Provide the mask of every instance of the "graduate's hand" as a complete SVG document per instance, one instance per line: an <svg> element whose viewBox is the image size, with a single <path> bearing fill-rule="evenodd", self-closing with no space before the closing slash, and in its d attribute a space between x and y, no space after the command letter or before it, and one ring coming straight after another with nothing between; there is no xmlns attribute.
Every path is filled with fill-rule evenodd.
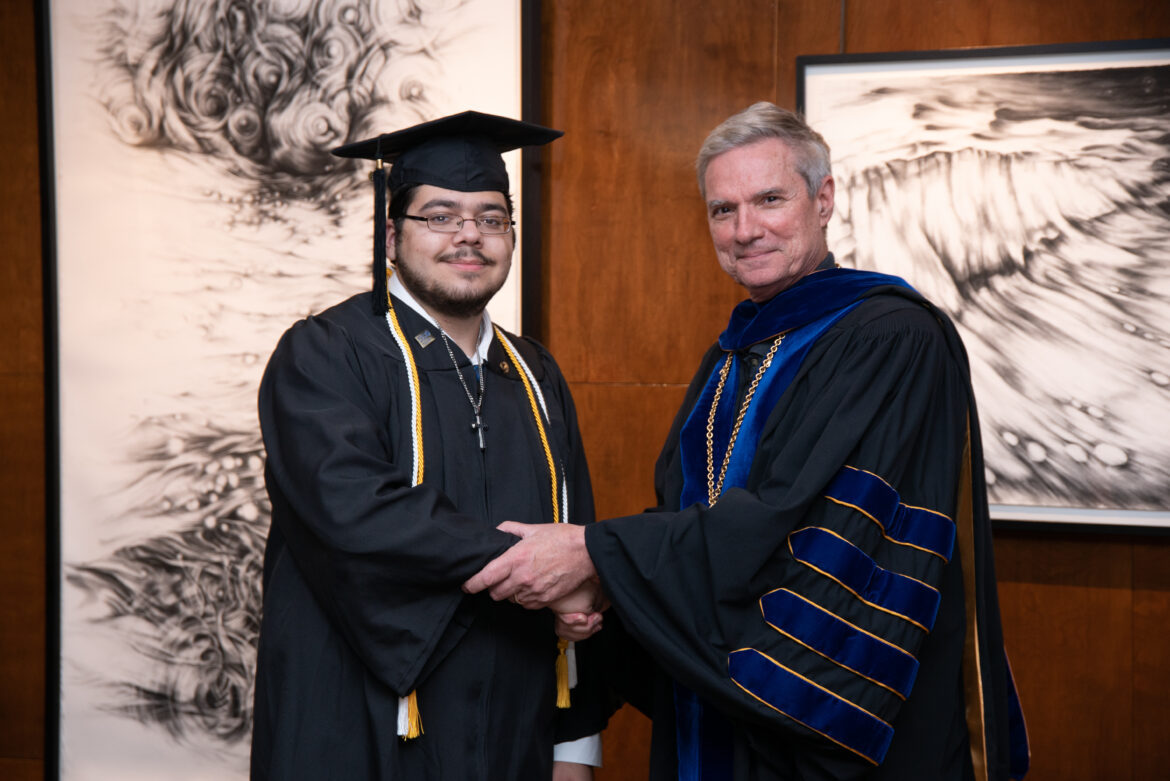
<svg viewBox="0 0 1170 781"><path fill-rule="evenodd" d="M478 593L487 589L494 600L511 599L526 608L535 609L546 607L580 587L587 580L597 575L585 546L584 527L571 524L525 524L507 521L497 527L502 531L521 537L520 541L488 564L478 573L464 583L463 588L467 593Z"/></svg>
<svg viewBox="0 0 1170 781"><path fill-rule="evenodd" d="M602 628L603 615L599 612L592 612L588 613L576 613L556 614L555 631L558 637L573 642L577 642L587 639L597 632Z"/></svg>
<svg viewBox="0 0 1170 781"><path fill-rule="evenodd" d="M591 781L594 777L593 768L587 765L569 762L559 762L554 762L553 769L552 781Z"/></svg>
<svg viewBox="0 0 1170 781"><path fill-rule="evenodd" d="M565 597L555 601L549 607L556 615L556 634L563 639L575 642L587 639L602 628L602 611L608 609L608 603L596 582L588 581L579 588Z"/></svg>

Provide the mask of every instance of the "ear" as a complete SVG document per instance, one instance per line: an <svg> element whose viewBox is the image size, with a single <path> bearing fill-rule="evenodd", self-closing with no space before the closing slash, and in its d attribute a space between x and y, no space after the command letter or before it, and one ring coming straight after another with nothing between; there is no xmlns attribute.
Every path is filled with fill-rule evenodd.
<svg viewBox="0 0 1170 781"><path fill-rule="evenodd" d="M394 220L387 218L386 225L386 248L387 262L392 264L396 261L395 242L396 234Z"/></svg>
<svg viewBox="0 0 1170 781"><path fill-rule="evenodd" d="M832 216L834 211L835 195L835 182L831 174L825 178L816 194L815 199L821 228L826 226Z"/></svg>

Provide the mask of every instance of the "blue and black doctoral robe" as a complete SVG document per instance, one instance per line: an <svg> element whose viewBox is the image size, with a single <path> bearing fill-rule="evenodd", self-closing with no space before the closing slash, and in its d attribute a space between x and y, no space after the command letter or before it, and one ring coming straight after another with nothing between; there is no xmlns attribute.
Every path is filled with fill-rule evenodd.
<svg viewBox="0 0 1170 781"><path fill-rule="evenodd" d="M899 279L845 269L818 271L765 304L741 303L728 330L703 358L657 464L658 510L597 523L585 531L587 546L614 611L606 631L617 652L611 678L629 701L654 719L650 777L655 781L814 779L1006 779L1026 767L1026 747L1016 743L1016 767L1011 771L1009 724L1015 706L1002 640L977 418L964 350L951 322ZM709 505L706 436L718 375L728 355L732 361L712 427L715 479L742 400L761 360L779 331L787 334L743 421L722 494Z"/></svg>
<svg viewBox="0 0 1170 781"><path fill-rule="evenodd" d="M261 385L259 411L267 454L266 481L272 504L272 525L266 549L251 766L253 779L497 781L551 777L554 743L600 732L605 717L591 699L585 643L578 647L579 683L570 710L556 710L556 640L552 614L462 593L461 584L518 539L494 528L505 520L540 524L559 517L579 524L593 521L591 488L572 399L554 359L533 341L508 337L531 370L547 406L546 434L558 475L553 482L520 368L495 337L487 354L483 413L487 449L479 448L472 411L456 369L434 327L398 300L394 307L417 364L424 467L422 484L413 485L412 400L407 366L385 318L373 315L368 292L294 325L276 347ZM415 690L424 733L405 742L396 735L399 698ZM454 349L467 385L476 388L476 376L465 355Z"/></svg>

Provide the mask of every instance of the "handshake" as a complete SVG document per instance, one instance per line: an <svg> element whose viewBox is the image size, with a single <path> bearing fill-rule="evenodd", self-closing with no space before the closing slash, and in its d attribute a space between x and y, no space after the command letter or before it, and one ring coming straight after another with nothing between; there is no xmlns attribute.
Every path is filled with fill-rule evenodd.
<svg viewBox="0 0 1170 781"><path fill-rule="evenodd" d="M494 600L509 600L529 609L550 608L556 615L556 629L559 636L572 642L588 638L601 628L603 612L608 606L601 589L596 570L585 546L583 526L568 524L525 524L509 521L498 525L500 530L521 538L519 542L492 561L462 585L466 593L477 593L487 590Z"/></svg>

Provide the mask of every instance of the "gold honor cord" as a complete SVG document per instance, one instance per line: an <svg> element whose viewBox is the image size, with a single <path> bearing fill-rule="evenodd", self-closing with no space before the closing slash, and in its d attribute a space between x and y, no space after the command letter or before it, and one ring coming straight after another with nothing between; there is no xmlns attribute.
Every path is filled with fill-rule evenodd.
<svg viewBox="0 0 1170 781"><path fill-rule="evenodd" d="M559 504L555 464L547 437L541 414L528 367L519 357L508 340L497 326L495 332L505 350L514 364L521 368L520 374L530 405L534 420L536 424L549 471L550 478L552 506L555 524L560 522Z"/></svg>
<svg viewBox="0 0 1170 781"><path fill-rule="evenodd" d="M404 357L408 375L408 382L411 398L412 466L412 487L422 484L424 469L423 440L422 435L420 391L417 366L397 318L389 292L387 292L387 308L386 319L392 334ZM405 740L415 738L424 732L418 707L416 691L412 690L406 697L399 697L397 734Z"/></svg>
<svg viewBox="0 0 1170 781"><path fill-rule="evenodd" d="M514 364L521 368L519 373L525 389L539 434L549 470L551 485L551 497L555 523L561 522L557 488L557 478L555 464L542 419L541 409L537 402L537 389L528 367L523 361L500 329L495 326L495 332L505 350ZM555 665L557 685L557 697L556 706L563 709L570 707L569 664L567 653L569 642L562 638L558 638L558 652ZM541 400L543 407L543 396Z"/></svg>

